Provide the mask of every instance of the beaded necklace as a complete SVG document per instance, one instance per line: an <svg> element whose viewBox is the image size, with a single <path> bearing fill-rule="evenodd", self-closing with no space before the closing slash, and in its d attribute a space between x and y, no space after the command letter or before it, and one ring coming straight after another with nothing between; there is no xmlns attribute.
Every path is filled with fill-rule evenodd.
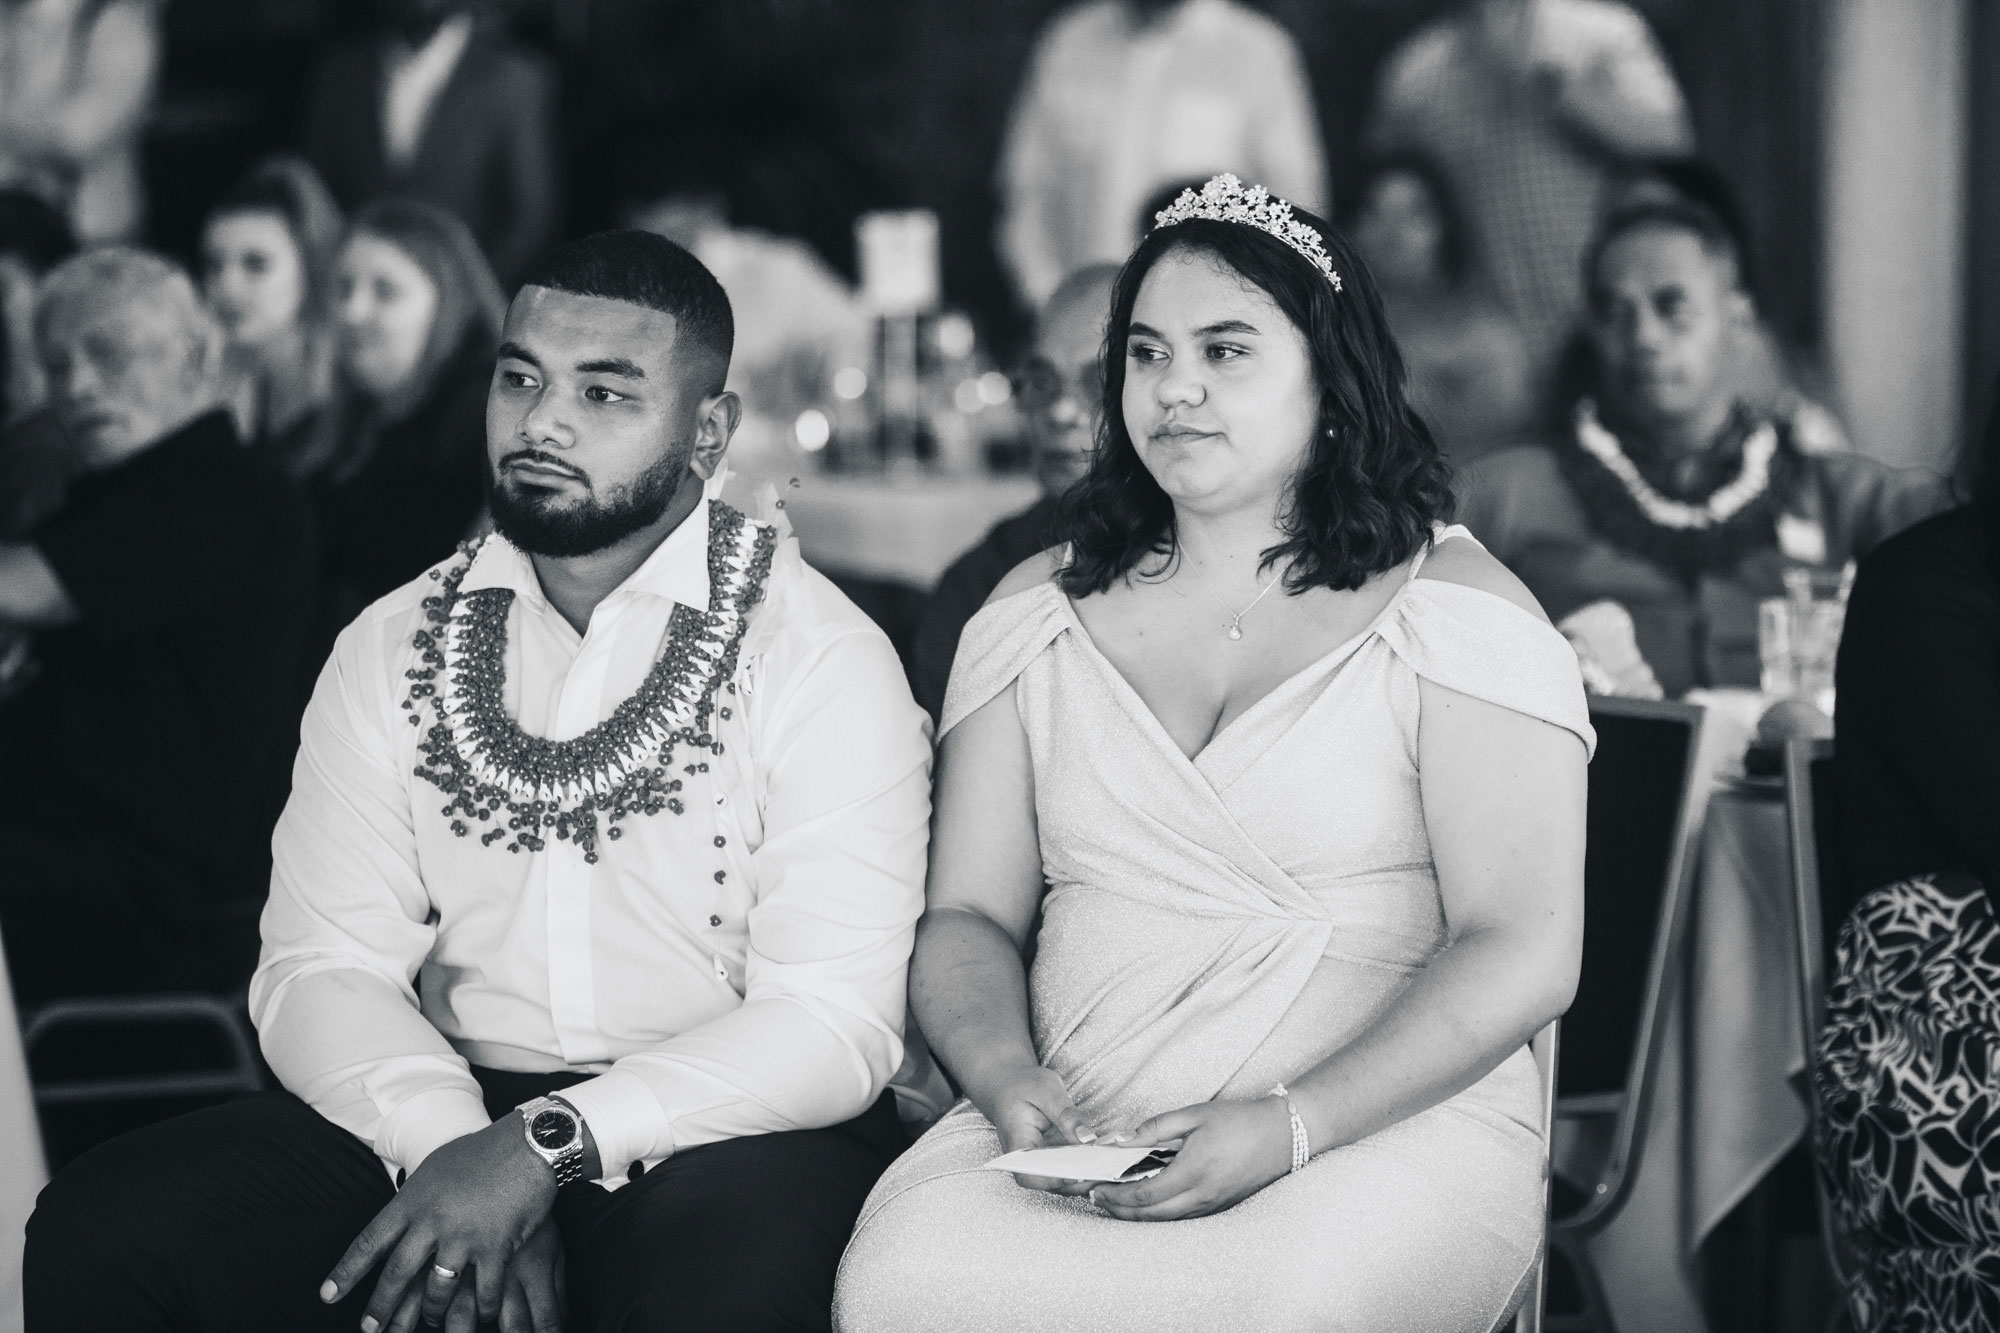
<svg viewBox="0 0 2000 1333"><path fill-rule="evenodd" d="M666 646L640 686L603 722L571 740L557 741L527 734L506 712L503 701L508 612L515 594L505 587L458 591L481 546L469 542L450 566L432 573L441 588L422 602L428 622L412 638L420 663L406 673L412 684L403 706L416 726L428 699L433 720L420 744L416 774L450 798L442 810L456 836L467 837L474 822L493 822L479 837L484 846L506 839L509 852L542 851L548 835L577 843L589 864L598 861L598 832L615 841L628 817L683 812L682 777L673 776L677 745L723 753L709 726L719 690L734 693L733 675L749 612L762 599L777 539L777 531L713 500L707 552L711 589L707 612L676 604L670 616ZM683 776L707 770L705 758L680 765Z"/></svg>

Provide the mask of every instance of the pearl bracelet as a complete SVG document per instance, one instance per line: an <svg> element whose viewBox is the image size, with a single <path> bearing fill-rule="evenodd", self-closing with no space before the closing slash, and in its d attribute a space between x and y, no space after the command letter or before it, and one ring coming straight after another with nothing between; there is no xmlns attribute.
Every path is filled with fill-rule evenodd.
<svg viewBox="0 0 2000 1333"><path fill-rule="evenodd" d="M1288 1112L1291 1137L1291 1158L1290 1171L1295 1173L1306 1166L1311 1156L1306 1129L1290 1093L1283 1083L1279 1083L1266 1095L1283 1098Z"/></svg>

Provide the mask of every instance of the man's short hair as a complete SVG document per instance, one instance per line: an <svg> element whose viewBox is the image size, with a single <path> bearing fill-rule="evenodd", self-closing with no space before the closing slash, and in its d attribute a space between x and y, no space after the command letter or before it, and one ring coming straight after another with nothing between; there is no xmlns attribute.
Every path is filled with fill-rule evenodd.
<svg viewBox="0 0 2000 1333"><path fill-rule="evenodd" d="M1707 254L1727 264L1732 285L1743 291L1740 255L1737 239L1729 226L1711 210L1694 203L1675 200L1647 200L1616 209L1601 222L1584 256L1583 275L1586 293L1594 296L1599 286L1603 256L1614 243L1633 232L1650 229L1677 231L1692 235Z"/></svg>
<svg viewBox="0 0 2000 1333"><path fill-rule="evenodd" d="M84 251L55 266L42 281L37 297L34 325L38 341L55 311L83 302L124 306L145 305L171 314L185 334L190 352L206 373L214 374L219 367L223 335L184 269L159 255L130 246L109 246Z"/></svg>
<svg viewBox="0 0 2000 1333"><path fill-rule="evenodd" d="M673 316L676 322L676 340L713 356L717 362L713 390L721 390L733 348L733 314L727 295L713 274L685 248L652 232L627 229L600 232L562 245L543 258L524 278L522 285L628 302Z"/></svg>

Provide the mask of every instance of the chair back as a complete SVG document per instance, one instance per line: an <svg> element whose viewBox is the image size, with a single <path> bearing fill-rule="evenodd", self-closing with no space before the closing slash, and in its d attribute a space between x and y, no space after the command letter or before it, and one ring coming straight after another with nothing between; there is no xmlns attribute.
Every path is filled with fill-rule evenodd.
<svg viewBox="0 0 2000 1333"><path fill-rule="evenodd" d="M1512 1323L1513 1333L1541 1333L1546 1302L1548 1245L1546 1223L1550 1209L1552 1163L1547 1151L1553 1137L1557 1091L1560 1039L1560 1019L1545 1026L1531 1041L1530 1050L1536 1064L1542 1097L1541 1124L1545 1152L1543 1166L1543 1213L1545 1229L1533 1268L1523 1281L1525 1291Z"/></svg>
<svg viewBox="0 0 2000 1333"><path fill-rule="evenodd" d="M1817 1084L1818 1036L1825 1019L1826 993L1833 966L1845 894L1824 892L1826 886L1844 883L1836 831L1839 823L1833 769L1833 741L1796 739L1787 743L1784 769L1801 1030L1805 1048L1807 1085L1803 1090L1809 1117L1809 1136L1816 1158L1819 1139ZM1815 1161L1814 1188L1823 1253L1854 1328L1865 1324L1847 1300L1854 1257L1835 1227L1823 1177Z"/></svg>
<svg viewBox="0 0 2000 1333"><path fill-rule="evenodd" d="M1789 852L1791 866L1803 1030L1810 1049L1824 1020L1825 996L1837 944L1842 893L1827 891L1841 883L1831 741L1800 738L1787 743L1784 768Z"/></svg>
<svg viewBox="0 0 2000 1333"><path fill-rule="evenodd" d="M1566 1226L1618 1206L1636 1151L1637 1130L1644 1122L1665 1013L1663 997L1684 937L1688 848L1705 793L1696 791L1695 764L1703 710L1695 705L1600 697L1592 701L1591 718L1599 743L1590 769L1587 817L1585 940L1577 995L1563 1021L1562 1054L1556 1088L1567 1107L1580 1110L1592 1102L1618 1114L1611 1150L1592 1200Z"/></svg>

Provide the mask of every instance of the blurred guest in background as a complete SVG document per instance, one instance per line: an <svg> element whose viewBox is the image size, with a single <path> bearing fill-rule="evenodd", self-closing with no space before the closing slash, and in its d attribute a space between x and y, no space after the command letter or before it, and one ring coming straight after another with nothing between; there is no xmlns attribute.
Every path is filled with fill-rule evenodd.
<svg viewBox="0 0 2000 1333"><path fill-rule="evenodd" d="M999 167L999 251L1025 307L1039 310L1064 276L1089 263L1122 261L1140 239L1139 206L1163 186L1226 170L1265 181L1271 189L1308 207L1326 207L1328 192L1321 137L1303 61L1291 36L1273 21L1230 0L1086 0L1057 15L1039 41L1014 108Z"/></svg>
<svg viewBox="0 0 2000 1333"><path fill-rule="evenodd" d="M1103 335L1118 266L1106 264L1084 268L1066 278L1041 312L1032 349L1017 377L1016 398L1025 420L1035 475L1044 495L1031 508L996 525L978 544L948 567L930 596L913 637L911 676L917 701L938 718L962 629L1011 569L1056 542L1054 523L1057 497L1084 473L1089 461L1102 394Z"/></svg>
<svg viewBox="0 0 2000 1333"><path fill-rule="evenodd" d="M0 5L0 184L31 189L65 212L78 236L88 243L131 238L138 233L145 213L139 161L139 140L153 95L160 50L156 0L8 0Z"/></svg>
<svg viewBox="0 0 2000 1333"><path fill-rule="evenodd" d="M746 468L789 466L793 424L800 412L827 403L833 374L842 367L869 365L875 322L848 283L803 240L730 224L727 196L718 183L684 190L628 210L630 226L667 237L691 252L722 284L735 314L736 340L731 367L731 388L744 399L745 419L737 435L732 457Z"/></svg>
<svg viewBox="0 0 2000 1333"><path fill-rule="evenodd" d="M1473 232L1476 254L1524 334L1536 384L1543 382L1582 308L1577 267L1621 160L1686 152L1693 141L1687 111L1677 84L1642 17L1620 0L1469 0L1459 11L1419 31L1389 58L1382 77L1371 137L1377 151L1421 150L1444 169Z"/></svg>
<svg viewBox="0 0 2000 1333"><path fill-rule="evenodd" d="M556 166L555 73L545 60L479 28L468 0L375 0L382 18L378 31L329 51L312 86L306 120L306 152L343 206L351 210L383 195L410 197L439 205L465 221L503 281L511 283L555 238L560 200Z"/></svg>
<svg viewBox="0 0 2000 1333"><path fill-rule="evenodd" d="M25 693L0 708L0 839L7 847L7 872L0 880L0 929L17 998L23 1005L86 992L228 987L246 979L254 958L263 843L270 829L251 826L276 755L287 752L285 707L306 631L311 570L311 516L289 483L240 446L219 394L220 335L186 275L160 258L115 247L71 258L48 276L37 316L38 345L48 378L51 408L88 471L24 544L0 544L0 627L33 629L44 670Z"/></svg>
<svg viewBox="0 0 2000 1333"><path fill-rule="evenodd" d="M411 200L382 200L357 216L340 254L336 285L339 394L338 423L320 455L299 454L297 472L307 479L321 521L327 594L321 627L337 629L370 603L444 557L470 532L483 502L485 396L505 303L493 276L464 224L440 209Z"/></svg>
<svg viewBox="0 0 2000 1333"><path fill-rule="evenodd" d="M1739 396L1753 407L1789 421L1796 441L1805 452L1840 451L1850 447L1844 426L1822 400L1825 394L1801 359L1759 313L1741 330L1731 359ZM1759 293L1756 264L1742 202L1733 185L1714 164L1698 156L1651 159L1635 165L1630 176L1614 190L1611 211L1650 200L1681 201L1709 211L1726 228L1737 251L1742 287L1755 299Z"/></svg>
<svg viewBox="0 0 2000 1333"><path fill-rule="evenodd" d="M1848 1291L1866 1332L1917 1327L1963 1333L1992 1327L2000 1228L1986 1162L1997 1138L1990 1114L1976 1114L2000 1065L2000 928L1991 893L2000 882L2000 409L1988 421L1973 501L1891 538L1862 562L1849 602L1838 661L1837 824L1842 836L1841 877L1822 886L1837 908L1849 907L1830 988L1816 1084L1822 1116L1817 1152L1835 1229L1853 1256Z"/></svg>
<svg viewBox="0 0 2000 1333"><path fill-rule="evenodd" d="M1350 236L1377 281L1407 371L1409 396L1431 426L1447 456L1461 463L1521 436L1530 426L1534 406L1525 349L1518 329L1493 298L1473 264L1467 235L1446 181L1433 164L1418 154L1375 159L1364 167L1351 198Z"/></svg>
<svg viewBox="0 0 2000 1333"><path fill-rule="evenodd" d="M45 406L47 384L35 346L34 317L39 280L75 250L76 242L65 218L40 197L22 189L0 189L0 541L20 540L38 520L58 507L68 484L78 471L76 456Z"/></svg>
<svg viewBox="0 0 2000 1333"><path fill-rule="evenodd" d="M325 186L303 160L283 156L261 164L215 206L204 228L201 245L205 298L225 333L225 393L241 437L283 462L324 447L315 437L331 429L333 366L332 304L343 219Z"/></svg>
<svg viewBox="0 0 2000 1333"><path fill-rule="evenodd" d="M1786 421L1740 398L1730 358L1739 332L1755 315L1740 282L1732 238L1712 214L1685 203L1641 203L1609 217L1585 259L1598 383L1575 407L1569 429L1547 444L1505 449L1475 462L1463 473L1464 520L1558 618L1601 599L1621 604L1634 620L1639 650L1666 692L1675 696L1697 686L1757 686L1761 672L1757 634L1758 602L1785 594L1783 572L1801 567L1835 570L1949 501L1944 479L1924 469L1894 470L1856 454L1806 452Z"/></svg>

